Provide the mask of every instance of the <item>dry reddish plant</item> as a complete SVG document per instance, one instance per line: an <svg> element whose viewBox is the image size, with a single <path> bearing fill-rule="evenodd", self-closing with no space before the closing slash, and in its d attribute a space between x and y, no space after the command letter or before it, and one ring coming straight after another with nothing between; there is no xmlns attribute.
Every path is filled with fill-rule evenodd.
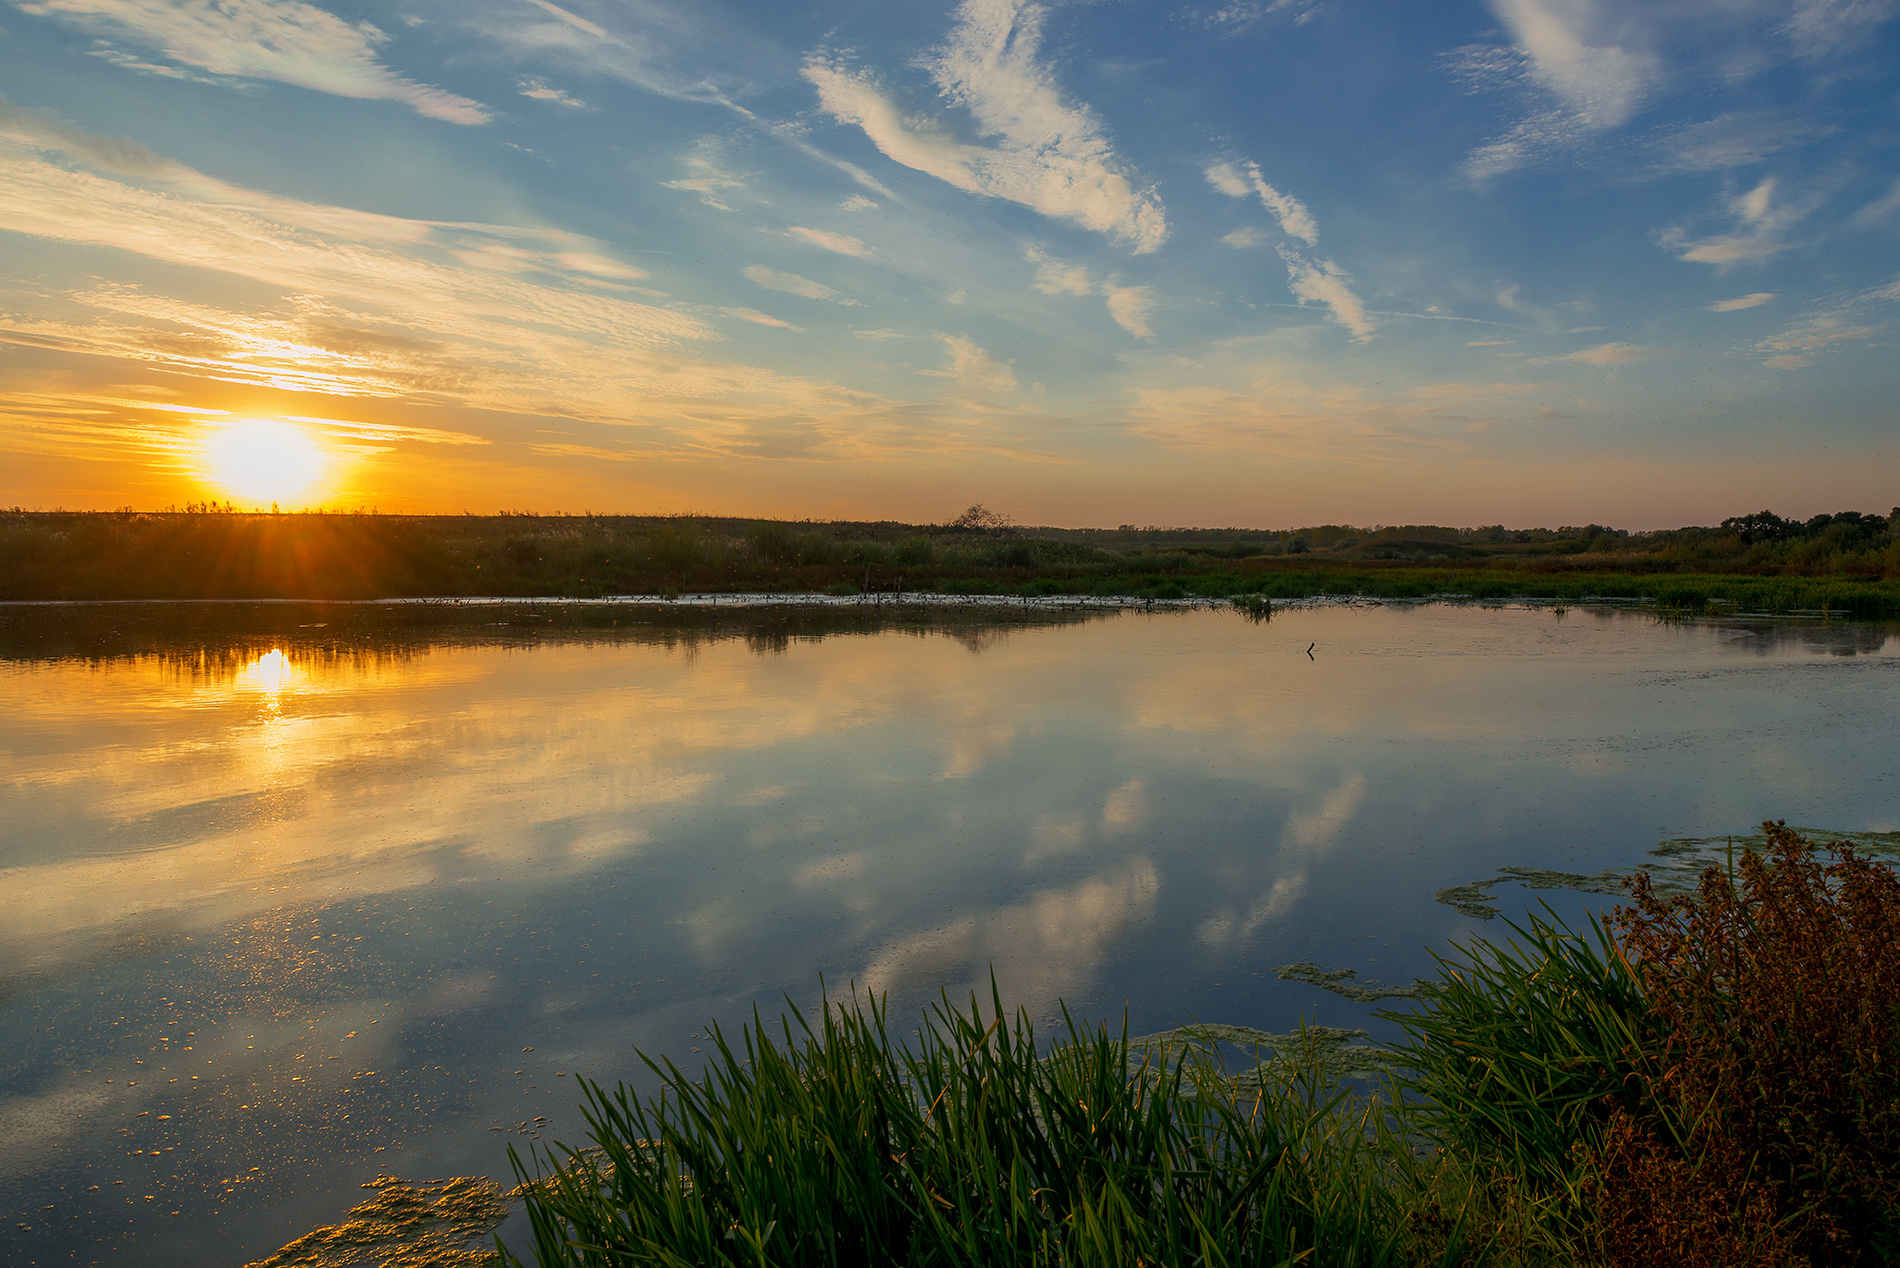
<svg viewBox="0 0 1900 1268"><path fill-rule="evenodd" d="M1766 823L1767 855L1746 853L1735 870L1707 869L1695 895L1661 900L1643 875L1631 881L1634 907L1619 908L1611 924L1668 1037L1648 1090L1646 1122L1619 1118L1600 1151L1596 1198L1607 1258L1615 1265L1861 1264L1891 1262L1900 1251L1900 881L1891 869L1858 855L1846 841L1825 846L1833 861L1819 862L1811 845L1780 822Z"/></svg>

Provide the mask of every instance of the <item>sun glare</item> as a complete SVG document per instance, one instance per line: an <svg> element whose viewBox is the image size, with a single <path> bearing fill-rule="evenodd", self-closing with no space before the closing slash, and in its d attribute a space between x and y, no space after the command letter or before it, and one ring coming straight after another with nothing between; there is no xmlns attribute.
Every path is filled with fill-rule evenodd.
<svg viewBox="0 0 1900 1268"><path fill-rule="evenodd" d="M272 420L240 420L223 427L209 439L206 448L210 478L235 497L258 503L280 503L307 493L320 480L328 460L304 430L289 423Z"/></svg>

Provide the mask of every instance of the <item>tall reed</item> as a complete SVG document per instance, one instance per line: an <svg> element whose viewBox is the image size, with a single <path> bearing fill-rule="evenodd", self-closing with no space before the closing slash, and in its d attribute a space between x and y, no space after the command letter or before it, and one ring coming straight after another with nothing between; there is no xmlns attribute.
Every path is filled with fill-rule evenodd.
<svg viewBox="0 0 1900 1268"><path fill-rule="evenodd" d="M794 1013L778 1020L776 1040L756 1013L735 1044L715 1029L712 1060L696 1080L668 1061L647 1061L663 1088L652 1098L584 1083L592 1148L513 1160L527 1187L533 1253L541 1265L1207 1265L1390 1265L1464 1261L1463 1221L1451 1215L1424 1240L1401 1195L1414 1187L1414 1161L1377 1101L1356 1101L1312 1072L1240 1088L1208 1046L1185 1043L1148 1060L1132 1060L1127 1035L1067 1020L1067 1037L1043 1055L1026 1014L1007 1015L993 984L989 1010L937 1005L912 1046L893 1043L883 1008L873 1000L826 1005L815 1027Z"/></svg>

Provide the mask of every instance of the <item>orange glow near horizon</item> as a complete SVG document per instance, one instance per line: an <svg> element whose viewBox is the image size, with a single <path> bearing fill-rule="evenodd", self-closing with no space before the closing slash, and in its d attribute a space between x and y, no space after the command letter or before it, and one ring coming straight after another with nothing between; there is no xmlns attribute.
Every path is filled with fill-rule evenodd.
<svg viewBox="0 0 1900 1268"><path fill-rule="evenodd" d="M206 478L230 494L256 503L279 503L311 493L325 475L331 462L305 429L280 420L244 419L220 426L205 443Z"/></svg>

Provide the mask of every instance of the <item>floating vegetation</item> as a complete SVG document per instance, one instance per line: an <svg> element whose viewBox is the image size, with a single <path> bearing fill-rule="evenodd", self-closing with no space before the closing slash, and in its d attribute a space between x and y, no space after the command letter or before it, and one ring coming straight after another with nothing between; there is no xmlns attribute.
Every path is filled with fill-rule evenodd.
<svg viewBox="0 0 1900 1268"><path fill-rule="evenodd" d="M1612 869L1586 874L1523 866L1498 867L1500 875L1437 891L1434 898L1470 918L1488 920L1497 916L1499 908L1490 890L1496 885L1513 882L1533 890L1557 889L1614 896L1627 894L1629 877L1639 872L1647 876L1652 890L1664 897L1691 893L1705 869L1730 867L1744 852L1763 852L1770 843L1762 831L1746 834L1664 839L1648 854L1657 861L1640 863L1629 869ZM1873 857L1900 859L1900 832L1839 832L1800 828L1788 829L1808 839L1851 843L1859 852Z"/></svg>
<svg viewBox="0 0 1900 1268"><path fill-rule="evenodd" d="M490 1246L470 1247L471 1240L490 1236L509 1213L511 1194L486 1177L457 1177L414 1186L394 1176L380 1175L362 1187L378 1190L377 1196L352 1208L343 1222L313 1230L248 1268L495 1268L502 1262Z"/></svg>
<svg viewBox="0 0 1900 1268"><path fill-rule="evenodd" d="M1389 1075L1394 1067L1392 1051L1379 1045L1354 1043L1368 1034L1365 1030L1309 1025L1284 1035L1248 1027L1220 1024L1195 1024L1128 1040L1130 1077L1179 1067L1184 1056L1208 1057L1215 1066L1221 1065L1220 1045L1230 1045L1250 1052L1256 1065L1227 1080L1226 1087L1242 1094L1304 1076L1315 1076L1327 1081L1376 1079Z"/></svg>
<svg viewBox="0 0 1900 1268"><path fill-rule="evenodd" d="M1418 999L1428 987L1427 983L1417 982L1410 986L1394 986L1372 981L1356 982L1356 971L1350 968L1327 970L1310 962L1303 961L1275 968L1276 975L1283 980L1300 981L1332 992L1354 1002L1367 1003L1388 999Z"/></svg>

